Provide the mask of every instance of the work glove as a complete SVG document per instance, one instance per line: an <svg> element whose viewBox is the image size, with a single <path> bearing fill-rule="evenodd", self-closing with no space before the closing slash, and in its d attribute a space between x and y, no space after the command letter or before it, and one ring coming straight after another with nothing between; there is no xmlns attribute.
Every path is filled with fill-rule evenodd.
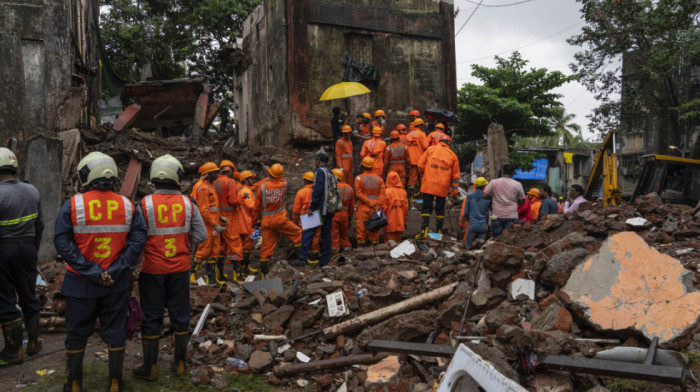
<svg viewBox="0 0 700 392"><path fill-rule="evenodd" d="M226 229L226 228L220 225L216 224L214 226L214 230L219 234L223 233Z"/></svg>
<svg viewBox="0 0 700 392"><path fill-rule="evenodd" d="M223 216L220 216L220 220L224 225L228 224L229 220Z"/></svg>

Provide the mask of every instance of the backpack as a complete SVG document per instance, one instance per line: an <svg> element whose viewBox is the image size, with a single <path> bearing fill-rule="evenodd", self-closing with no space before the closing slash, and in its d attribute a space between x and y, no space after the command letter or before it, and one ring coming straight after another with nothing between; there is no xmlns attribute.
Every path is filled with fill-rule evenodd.
<svg viewBox="0 0 700 392"><path fill-rule="evenodd" d="M326 214L333 214L341 210L343 207L341 198L337 188L337 179L333 173L329 170L324 169L326 190L324 203Z"/></svg>

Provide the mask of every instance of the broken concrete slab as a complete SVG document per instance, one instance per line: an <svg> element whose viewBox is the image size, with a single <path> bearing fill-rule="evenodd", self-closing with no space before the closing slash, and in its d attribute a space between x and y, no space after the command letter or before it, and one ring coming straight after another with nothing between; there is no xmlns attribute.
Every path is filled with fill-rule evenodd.
<svg viewBox="0 0 700 392"><path fill-rule="evenodd" d="M417 338L426 337L438 326L439 318L439 312L435 310L419 310L395 316L373 327L364 330L357 336L356 341L360 347L364 347L373 340L394 340L396 336L400 336L402 340L411 341Z"/></svg>
<svg viewBox="0 0 700 392"><path fill-rule="evenodd" d="M650 247L640 236L633 232L623 232L611 236L602 244L598 252L576 267L563 291L568 294L572 301L572 308L577 316L599 330L611 330L616 331L632 329L640 332L650 339L657 335L661 344L671 342L690 332L700 319L700 293L693 286L694 276L692 272L684 268L680 261L660 253L654 248Z"/></svg>
<svg viewBox="0 0 700 392"><path fill-rule="evenodd" d="M409 256L415 252L416 248L414 244L409 240L405 240L397 246L390 251L390 256L393 258L398 258L402 256Z"/></svg>
<svg viewBox="0 0 700 392"><path fill-rule="evenodd" d="M400 365L398 356L390 356L373 365L369 366L367 373L367 379L365 385L369 386L373 384L385 384L394 382L399 376Z"/></svg>
<svg viewBox="0 0 700 392"><path fill-rule="evenodd" d="M577 248L557 254L544 264L544 269L540 275L538 281L542 284L551 288L564 286L568 280L573 270L589 253L587 249L583 248Z"/></svg>
<svg viewBox="0 0 700 392"><path fill-rule="evenodd" d="M284 290L281 278L272 278L270 279L258 280L250 282L243 283L242 285L246 290L252 294L254 294L255 290L262 289L267 289L265 290L274 289L281 294Z"/></svg>
<svg viewBox="0 0 700 392"><path fill-rule="evenodd" d="M535 282L532 280L519 278L511 283L509 293L511 298L515 300L523 300L527 299L534 300L535 298Z"/></svg>

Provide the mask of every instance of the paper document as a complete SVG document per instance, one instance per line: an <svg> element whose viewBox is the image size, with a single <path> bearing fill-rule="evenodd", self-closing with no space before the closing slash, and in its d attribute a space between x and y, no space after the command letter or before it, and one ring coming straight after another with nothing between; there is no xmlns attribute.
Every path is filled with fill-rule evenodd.
<svg viewBox="0 0 700 392"><path fill-rule="evenodd" d="M311 216L308 215L308 213L305 213L300 216L301 226L302 230L306 230L318 227L322 225L321 218L318 210L313 211Z"/></svg>

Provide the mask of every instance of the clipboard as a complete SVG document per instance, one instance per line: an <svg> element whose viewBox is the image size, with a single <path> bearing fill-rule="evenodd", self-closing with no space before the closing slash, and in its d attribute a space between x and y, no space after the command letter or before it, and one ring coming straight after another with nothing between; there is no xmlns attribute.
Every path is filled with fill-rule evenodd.
<svg viewBox="0 0 700 392"><path fill-rule="evenodd" d="M306 230L316 228L321 226L322 222L321 217L318 210L312 211L312 215L310 217L307 212L300 216L301 230Z"/></svg>

